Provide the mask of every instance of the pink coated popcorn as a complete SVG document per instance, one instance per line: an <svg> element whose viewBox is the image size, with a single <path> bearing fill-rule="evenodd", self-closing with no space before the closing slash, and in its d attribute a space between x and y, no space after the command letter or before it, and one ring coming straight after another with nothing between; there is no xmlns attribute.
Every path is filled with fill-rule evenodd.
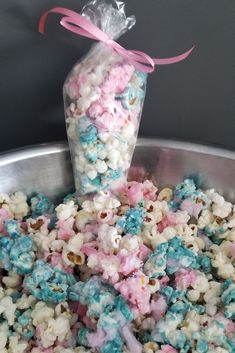
<svg viewBox="0 0 235 353"><path fill-rule="evenodd" d="M58 234L58 239L65 240L69 240L74 234L75 236L75 232L73 229L74 223L74 219L75 218L71 217L66 220L58 220L57 224Z"/></svg>
<svg viewBox="0 0 235 353"><path fill-rule="evenodd" d="M123 256L120 252L118 255L118 256L120 263L119 268L119 272L126 276L135 271L139 269L142 265L143 264L140 258L137 257L138 251L134 253L128 253L124 255Z"/></svg>
<svg viewBox="0 0 235 353"><path fill-rule="evenodd" d="M143 183L143 191L144 199L148 201L155 201L157 198L157 191L158 189L154 186L152 182L148 180L145 180Z"/></svg>
<svg viewBox="0 0 235 353"><path fill-rule="evenodd" d="M164 229L169 226L173 226L173 227L180 223L177 222L177 216L176 214L172 212L168 212L164 217L162 221L157 224L157 228L159 232L163 232Z"/></svg>
<svg viewBox="0 0 235 353"><path fill-rule="evenodd" d="M167 275L165 276L164 276L159 280L160 284L161 287L165 286L170 280L170 279Z"/></svg>
<svg viewBox="0 0 235 353"><path fill-rule="evenodd" d="M194 284L196 280L196 276L193 270L190 271L190 270L181 269L180 271L176 272L175 277L175 281L177 289L181 290L185 290L186 289L190 286Z"/></svg>
<svg viewBox="0 0 235 353"><path fill-rule="evenodd" d="M148 247L143 244L141 244L139 248L139 252L138 257L142 260L146 260L146 259L151 252L151 251Z"/></svg>
<svg viewBox="0 0 235 353"><path fill-rule="evenodd" d="M173 347L169 345L166 345L162 347L161 350L162 353L177 353L177 350L173 348Z"/></svg>
<svg viewBox="0 0 235 353"><path fill-rule="evenodd" d="M90 333L87 335L87 339L90 346L93 347L101 347L104 343L106 339L106 334L102 329L98 329L95 333Z"/></svg>
<svg viewBox="0 0 235 353"><path fill-rule="evenodd" d="M57 267L66 272L72 274L74 270L73 267L65 265L62 259L62 254L58 252L53 252L53 253L48 255L48 259L53 267Z"/></svg>
<svg viewBox="0 0 235 353"><path fill-rule="evenodd" d="M108 93L111 92L119 93L123 91L127 85L130 79L134 72L134 68L133 66L128 64L123 64L125 65L119 65L112 67L108 75L101 86L101 90Z"/></svg>
<svg viewBox="0 0 235 353"><path fill-rule="evenodd" d="M116 283L114 286L126 299L130 305L130 306L135 317L145 314L150 312L150 304L149 302L151 293L146 284L148 281L146 276L140 271L139 271L131 275L133 276Z"/></svg>
<svg viewBox="0 0 235 353"><path fill-rule="evenodd" d="M226 318L222 313L219 313L210 321L217 320L223 324L224 324L226 332L226 333L231 334L235 333L235 323L231 320Z"/></svg>
<svg viewBox="0 0 235 353"><path fill-rule="evenodd" d="M187 211L189 215L194 216L192 217L198 218L199 213L200 213L203 208L203 207L202 203L197 203L191 200L186 200L188 199L182 201L180 208L182 211Z"/></svg>
<svg viewBox="0 0 235 353"><path fill-rule="evenodd" d="M160 296L156 301L152 301L150 305L153 318L157 321L159 321L164 315L167 310L167 306L168 308L165 298L162 296Z"/></svg>
<svg viewBox="0 0 235 353"><path fill-rule="evenodd" d="M5 208L1 208L0 211L0 232L4 232L4 221L9 218L9 214L7 210Z"/></svg>
<svg viewBox="0 0 235 353"><path fill-rule="evenodd" d="M231 253L233 258L235 258L235 243L231 243Z"/></svg>
<svg viewBox="0 0 235 353"><path fill-rule="evenodd" d="M138 341L128 326L124 326L126 327L123 327L122 332L123 336L125 339L127 346L131 353L141 353L142 351L142 346Z"/></svg>
<svg viewBox="0 0 235 353"><path fill-rule="evenodd" d="M102 115L104 112L105 111L103 106L99 103L101 102L95 101L96 102L92 103L88 111L90 117L92 118L96 118Z"/></svg>
<svg viewBox="0 0 235 353"><path fill-rule="evenodd" d="M76 301L70 301L69 304L70 309L75 313L79 315L78 316L79 318L83 318L86 314L87 310L87 306L85 305L80 304L80 302Z"/></svg>
<svg viewBox="0 0 235 353"><path fill-rule="evenodd" d="M130 206L135 207L139 202L143 200L143 184L135 182L129 182L127 185L126 190L126 194L129 201Z"/></svg>
<svg viewBox="0 0 235 353"><path fill-rule="evenodd" d="M87 78L83 75L79 75L79 77L76 76L67 83L66 88L68 91L71 98L78 98L80 94L80 91L81 85L85 83L86 79Z"/></svg>
<svg viewBox="0 0 235 353"><path fill-rule="evenodd" d="M82 319L82 321L86 326L88 328L92 330L96 330L96 328L97 328L95 323L93 322L92 321L90 317L86 316L85 315Z"/></svg>

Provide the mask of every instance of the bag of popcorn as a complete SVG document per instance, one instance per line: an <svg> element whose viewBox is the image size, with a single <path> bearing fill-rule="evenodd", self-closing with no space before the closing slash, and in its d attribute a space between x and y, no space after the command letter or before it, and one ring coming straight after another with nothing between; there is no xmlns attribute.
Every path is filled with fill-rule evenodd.
<svg viewBox="0 0 235 353"><path fill-rule="evenodd" d="M73 67L64 84L64 96L67 131L71 153L74 173L76 189L79 195L83 195L100 191L114 189L124 182L127 176L136 142L145 95L147 75L134 67L132 63L116 52L111 46L104 43L97 43L86 56ZM126 17L123 3L119 1L113 1L110 5L104 0L94 0L86 5L81 13L111 38L117 38L132 27L135 23L135 17Z"/></svg>
<svg viewBox="0 0 235 353"><path fill-rule="evenodd" d="M38 30L43 34L47 16L51 12L65 15L60 22L63 27L79 35L97 40L99 43L92 47L89 53L73 67L66 80L63 88L67 131L74 173L76 190L78 195L85 195L101 191L114 190L123 184L126 180L137 138L146 89L147 73L153 72L156 65L166 65L176 63L183 60L191 53L192 49L176 57L161 59L153 59L145 53L133 50L127 50L118 44L115 40L132 27L135 23L135 17L126 17L124 9L124 3L118 0L93 0L87 3L80 14L65 8L57 7L50 10L41 17Z"/></svg>

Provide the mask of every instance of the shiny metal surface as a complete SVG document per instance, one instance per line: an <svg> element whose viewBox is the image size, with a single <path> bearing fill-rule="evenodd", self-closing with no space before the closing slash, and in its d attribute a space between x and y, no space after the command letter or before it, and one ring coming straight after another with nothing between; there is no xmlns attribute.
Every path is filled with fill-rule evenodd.
<svg viewBox="0 0 235 353"><path fill-rule="evenodd" d="M133 167L130 173L130 178L134 178L140 180L146 177L155 179L160 186L170 186L182 181L182 179L191 175L196 175L201 182L203 188L213 187L223 194L228 199L235 202L235 152L206 146L169 140L153 139L139 139L138 144L133 157ZM8 152L0 155L0 191L10 193L21 189L29 195L35 192L43 192L54 201L58 201L65 194L73 190L73 180L70 157L68 149L67 143L49 143L25 148L20 150Z"/></svg>

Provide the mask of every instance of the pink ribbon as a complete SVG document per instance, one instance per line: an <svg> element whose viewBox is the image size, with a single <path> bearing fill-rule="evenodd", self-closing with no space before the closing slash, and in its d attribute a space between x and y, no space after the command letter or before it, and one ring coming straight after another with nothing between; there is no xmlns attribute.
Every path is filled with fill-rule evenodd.
<svg viewBox="0 0 235 353"><path fill-rule="evenodd" d="M194 46L189 50L182 54L174 57L161 59L157 58L152 58L147 54L143 52L134 50L128 50L123 47L115 41L113 40L100 29L95 25L88 20L83 16L71 10L61 7L57 7L53 8L42 15L39 24L39 32L43 34L47 17L49 13L55 13L64 15L66 16L61 19L60 23L63 27L70 31L79 35L93 39L102 42L111 47L120 55L128 60L138 69L146 73L150 73L154 71L156 65L165 65L177 63L187 58L190 54L194 48Z"/></svg>

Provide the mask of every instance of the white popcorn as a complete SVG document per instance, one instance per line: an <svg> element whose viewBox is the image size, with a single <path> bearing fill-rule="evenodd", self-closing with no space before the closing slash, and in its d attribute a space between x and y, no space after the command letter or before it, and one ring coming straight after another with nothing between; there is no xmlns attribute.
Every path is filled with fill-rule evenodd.
<svg viewBox="0 0 235 353"><path fill-rule="evenodd" d="M87 200L83 202L82 207L84 211L88 212L99 211L105 209L111 209L116 208L120 206L120 201L113 197L107 193L103 192L101 192L93 198L93 201Z"/></svg>
<svg viewBox="0 0 235 353"><path fill-rule="evenodd" d="M155 342L151 341L146 343L145 343L143 347L143 352L146 353L157 353L159 350L159 345Z"/></svg>
<svg viewBox="0 0 235 353"><path fill-rule="evenodd" d="M106 163L102 160L98 160L95 164L95 167L98 173L103 174L108 170L108 167Z"/></svg>
<svg viewBox="0 0 235 353"><path fill-rule="evenodd" d="M10 198L8 194L0 192L0 204L9 204L10 202Z"/></svg>
<svg viewBox="0 0 235 353"><path fill-rule="evenodd" d="M140 239L139 237L130 235L126 235L122 237L121 236L120 249L125 249L129 251L130 252L134 252L138 250L139 249Z"/></svg>
<svg viewBox="0 0 235 353"><path fill-rule="evenodd" d="M108 140L110 136L110 133L106 132L101 132L103 133L99 132L99 136L98 134L100 140L104 143L106 143Z"/></svg>
<svg viewBox="0 0 235 353"><path fill-rule="evenodd" d="M46 303L39 301L35 306L31 314L31 315L33 319L33 325L36 326L54 317L54 310L50 307L46 305Z"/></svg>
<svg viewBox="0 0 235 353"><path fill-rule="evenodd" d="M12 216L12 212L9 206L10 200L10 199L9 195L4 193L0 193L0 202L1 208L3 208L8 211L9 216Z"/></svg>
<svg viewBox="0 0 235 353"><path fill-rule="evenodd" d="M195 302L199 299L200 295L200 291L195 289L191 290L189 290L187 294L188 299L193 302Z"/></svg>
<svg viewBox="0 0 235 353"><path fill-rule="evenodd" d="M162 189L160 193L158 195L158 200L160 201L164 201L169 202L173 197L173 190L169 188L165 188L163 189Z"/></svg>
<svg viewBox="0 0 235 353"><path fill-rule="evenodd" d="M8 337L8 331L9 327L7 323L8 322L2 322L0 325L0 351L1 353L4 352L5 347L7 343Z"/></svg>
<svg viewBox="0 0 235 353"><path fill-rule="evenodd" d="M45 252L49 252L49 248L50 249L52 244L55 240L57 235L57 231L56 230L52 230L48 235L43 234L45 233L38 232L32 235L33 242L34 246L39 253L44 254Z"/></svg>
<svg viewBox="0 0 235 353"><path fill-rule="evenodd" d="M21 219L27 215L29 210L29 207L27 203L27 196L22 192L18 191L11 195L9 205L10 209L14 215L15 218L17 219Z"/></svg>
<svg viewBox="0 0 235 353"><path fill-rule="evenodd" d="M85 256L83 252L79 251L78 251L75 253L71 251L67 251L69 250L66 248L64 248L62 254L62 259L65 265L69 266L82 265L85 263Z"/></svg>
<svg viewBox="0 0 235 353"><path fill-rule="evenodd" d="M44 216L40 216L35 219L31 218L28 218L27 220L28 232L31 234L39 232L45 235L48 235L49 232L48 227L49 220L45 217Z"/></svg>
<svg viewBox="0 0 235 353"><path fill-rule="evenodd" d="M165 228L161 234L164 238L168 241L175 237L177 233L175 228L169 226Z"/></svg>
<svg viewBox="0 0 235 353"><path fill-rule="evenodd" d="M62 251L64 246L67 244L64 240L57 239L53 241L50 246L50 249L55 252L56 250L56 252L60 252Z"/></svg>
<svg viewBox="0 0 235 353"><path fill-rule="evenodd" d="M31 295L27 296L26 294L23 294L21 298L17 299L16 306L16 308L22 310L27 309L34 306L36 302L36 299Z"/></svg>
<svg viewBox="0 0 235 353"><path fill-rule="evenodd" d="M90 212L87 211L83 209L84 210L79 211L76 216L76 226L79 230L83 229L85 225L91 221L92 221L96 219L96 215L94 213Z"/></svg>
<svg viewBox="0 0 235 353"><path fill-rule="evenodd" d="M70 325L76 324L78 315L74 313L71 311L67 302L62 302L58 304L57 304L55 308L55 314L56 318L62 316L66 318L70 321Z"/></svg>
<svg viewBox="0 0 235 353"><path fill-rule="evenodd" d="M210 303L214 305L219 303L220 301L219 296L220 298L221 290L221 283L214 281L210 281L209 284L209 289L205 292L204 297L204 299L206 303Z"/></svg>
<svg viewBox="0 0 235 353"><path fill-rule="evenodd" d="M206 304L206 314L207 314L212 317L214 317L216 315L217 311L217 306L210 303Z"/></svg>
<svg viewBox="0 0 235 353"><path fill-rule="evenodd" d="M185 318L183 327L181 329L182 331L188 339L191 339L192 335L200 330L200 328L199 315L193 310L192 310L188 312Z"/></svg>
<svg viewBox="0 0 235 353"><path fill-rule="evenodd" d="M14 288L20 285L22 281L22 277L13 271L9 271L7 276L4 276L2 279L2 281L7 287Z"/></svg>
<svg viewBox="0 0 235 353"><path fill-rule="evenodd" d="M98 237L101 247L106 254L107 252L107 254L113 251L114 250L119 248L119 245L122 238L121 235L119 235L116 228L114 227L112 227L107 224L102 224L99 228L98 233Z"/></svg>
<svg viewBox="0 0 235 353"><path fill-rule="evenodd" d="M224 200L224 198L220 195L213 190L215 189L211 189L206 192L207 195L212 202L213 203L212 206L213 214L221 218L226 218L231 213L232 209L232 204Z"/></svg>
<svg viewBox="0 0 235 353"><path fill-rule="evenodd" d="M69 321L67 318L60 316L55 319L51 318L48 319L47 322L43 322L41 325L42 329L42 334L40 335L41 343L44 348L47 348L54 344L54 343L57 339L61 342L67 338L68 339L71 335L71 333Z"/></svg>
<svg viewBox="0 0 235 353"><path fill-rule="evenodd" d="M92 180L94 180L97 176L97 171L94 169L92 169L88 171L87 174L88 178Z"/></svg>
<svg viewBox="0 0 235 353"><path fill-rule="evenodd" d="M211 211L210 213L210 211L206 209L207 210L202 210L201 214L198 220L198 227L199 229L203 229L208 225L212 223L213 223L214 217L212 213Z"/></svg>
<svg viewBox="0 0 235 353"><path fill-rule="evenodd" d="M201 293L205 293L209 288L209 284L205 274L203 272L197 271L196 272L196 279L192 285L191 283L192 288L197 290Z"/></svg>
<svg viewBox="0 0 235 353"><path fill-rule="evenodd" d="M65 204L60 204L60 205L56 207L57 218L60 220L67 220L67 219L76 215L77 207L74 202L75 201L70 201Z"/></svg>
<svg viewBox="0 0 235 353"><path fill-rule="evenodd" d="M14 304L11 297L9 296L4 296L0 301L0 315L3 315L8 322L8 323L10 326L14 324L15 316L16 304Z"/></svg>
<svg viewBox="0 0 235 353"><path fill-rule="evenodd" d="M162 221L163 217L169 209L168 208L167 202L163 201L147 201L146 206L145 206L148 212L148 213L152 213L155 219L156 223L158 223Z"/></svg>
<svg viewBox="0 0 235 353"><path fill-rule="evenodd" d="M28 342L23 340L21 340L16 336L10 336L9 339L9 344L8 353L25 353L25 351L28 345Z"/></svg>
<svg viewBox="0 0 235 353"><path fill-rule="evenodd" d="M80 97L77 101L77 105L82 112L84 112L90 107L91 101L91 100L85 97Z"/></svg>

